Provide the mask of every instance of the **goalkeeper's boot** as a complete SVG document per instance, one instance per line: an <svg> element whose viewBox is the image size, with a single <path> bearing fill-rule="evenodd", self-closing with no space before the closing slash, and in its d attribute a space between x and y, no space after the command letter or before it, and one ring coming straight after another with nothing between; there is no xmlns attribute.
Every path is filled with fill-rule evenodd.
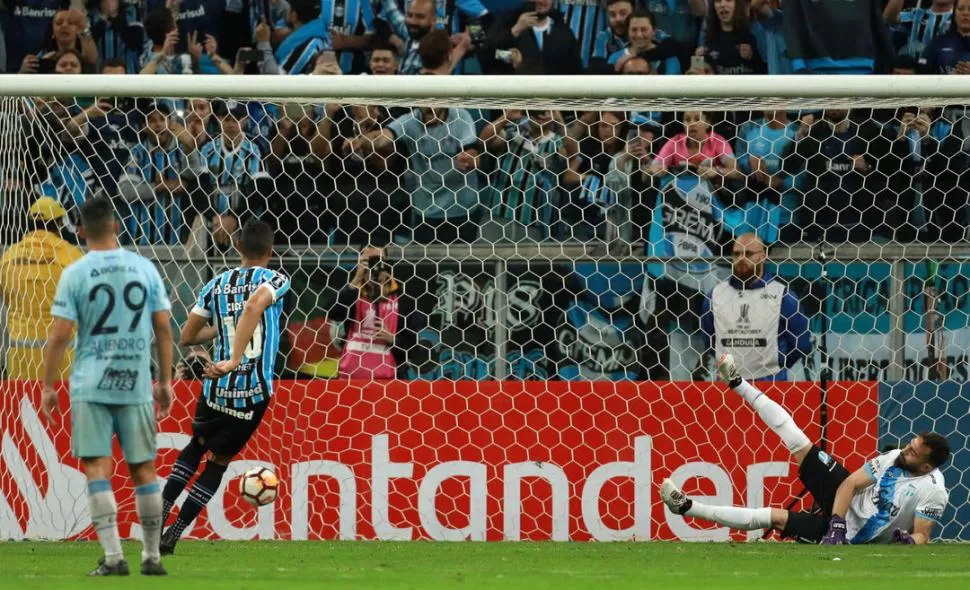
<svg viewBox="0 0 970 590"><path fill-rule="evenodd" d="M159 560L146 559L142 561L141 568L141 574L147 576L166 576L167 572Z"/></svg>
<svg viewBox="0 0 970 590"><path fill-rule="evenodd" d="M175 550L175 546L178 540L174 533L174 527L170 527L162 534L159 546L160 555L173 555Z"/></svg>
<svg viewBox="0 0 970 590"><path fill-rule="evenodd" d="M685 495L676 485L671 479L667 478L662 483L660 491L661 499L674 514L682 515L690 509L692 505L692 500Z"/></svg>
<svg viewBox="0 0 970 590"><path fill-rule="evenodd" d="M717 370L721 379L731 387L734 388L741 384L742 380L734 358L731 354L726 353L717 359Z"/></svg>
<svg viewBox="0 0 970 590"><path fill-rule="evenodd" d="M127 576L130 574L128 561L122 560L112 565L107 564L104 557L99 560L97 568L88 572L87 576Z"/></svg>

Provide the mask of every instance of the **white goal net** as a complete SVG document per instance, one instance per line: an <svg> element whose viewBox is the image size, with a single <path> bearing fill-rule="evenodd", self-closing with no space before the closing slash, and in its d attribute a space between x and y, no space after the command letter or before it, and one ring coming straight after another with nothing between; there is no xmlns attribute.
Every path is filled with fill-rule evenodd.
<svg viewBox="0 0 970 590"><path fill-rule="evenodd" d="M652 540L761 538L674 515L660 503L657 487L666 476L717 504L812 508L785 449L745 404L713 379L714 354L730 350L742 358L745 377L779 377L765 387L814 441L850 468L929 429L946 435L955 453L943 471L951 498L937 533L944 539L970 540L970 457L965 450L970 429L970 267L967 256L970 125L961 105L970 104L970 86L954 78L652 77L649 88L622 77L549 77L536 82L497 77L145 77L5 76L0 99L0 297L4 300L0 413L0 539L92 537L80 463L70 455L70 417L48 425L38 416L40 363L54 288L63 268L80 255L76 212L87 199L105 195L117 206L122 244L154 259L166 282L180 329L208 279L237 263L232 239L247 219L266 219L277 231L273 267L290 277L273 403L258 433L229 468L224 484L187 536L226 539ZM187 440L201 385L196 379L212 351L200 346L180 348L176 408L159 426L159 472L164 477ZM376 326L349 287L360 264L378 255L393 278ZM256 511L240 500L236 477L254 466L269 466L282 481L278 500ZM116 477L123 537L140 535L125 468Z"/></svg>

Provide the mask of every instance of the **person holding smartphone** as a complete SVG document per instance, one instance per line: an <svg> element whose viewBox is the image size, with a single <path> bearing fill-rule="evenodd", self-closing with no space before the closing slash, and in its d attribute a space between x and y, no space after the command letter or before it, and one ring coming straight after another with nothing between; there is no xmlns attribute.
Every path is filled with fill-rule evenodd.
<svg viewBox="0 0 970 590"><path fill-rule="evenodd" d="M486 38L484 46L484 56L494 56L496 51L517 49L522 57L522 62L517 73L557 75L570 75L582 73L583 69L580 44L572 30L565 24L562 13L554 9L552 0L524 1L521 11L513 11L498 19ZM492 59L491 74L513 73L512 67Z"/></svg>
<svg viewBox="0 0 970 590"><path fill-rule="evenodd" d="M402 340L407 339L405 323L408 314L404 314L401 286L393 277L391 268L384 259L382 249L369 247L362 249L357 267L349 284L341 290L328 318L332 323L345 322L347 334L338 367L338 374L341 378L374 380L395 378L404 367L406 349L402 347Z"/></svg>

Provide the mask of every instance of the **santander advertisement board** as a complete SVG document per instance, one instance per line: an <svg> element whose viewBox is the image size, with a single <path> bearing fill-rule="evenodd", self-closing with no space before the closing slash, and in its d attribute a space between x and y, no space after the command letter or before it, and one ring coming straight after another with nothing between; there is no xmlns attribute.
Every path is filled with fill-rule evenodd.
<svg viewBox="0 0 970 590"><path fill-rule="evenodd" d="M257 434L228 470L222 486L198 520L190 536L211 539L555 540L739 540L761 534L732 531L671 514L659 500L658 485L670 476L694 496L719 504L786 506L802 489L786 449L737 396L721 384L656 382L292 381L278 383L273 403ZM83 473L70 452L69 402L63 394L60 417L48 425L39 416L39 386L9 381L0 385L0 539L49 539L92 538ZM839 382L830 385L826 398L830 416L826 434L829 451L852 470L876 452L878 398L875 383ZM172 415L159 424L159 474L164 478L189 437L199 383L179 383ZM766 385L767 394L787 408L812 441L819 440L821 391L813 382ZM277 502L257 510L240 500L237 476L257 464L273 469L283 482ZM127 470L120 460L114 480L122 536L140 537Z"/></svg>

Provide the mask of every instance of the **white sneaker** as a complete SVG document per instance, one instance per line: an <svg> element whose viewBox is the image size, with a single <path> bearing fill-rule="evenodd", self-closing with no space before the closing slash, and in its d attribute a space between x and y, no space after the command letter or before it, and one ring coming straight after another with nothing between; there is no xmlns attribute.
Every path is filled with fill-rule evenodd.
<svg viewBox="0 0 970 590"><path fill-rule="evenodd" d="M741 381L741 377L738 371L734 356L728 353L724 353L717 361L717 370L721 379L732 387L737 386Z"/></svg>
<svg viewBox="0 0 970 590"><path fill-rule="evenodd" d="M680 515L690 509L692 502L676 485L671 479L667 478L662 483L660 490L660 495L662 500L673 513Z"/></svg>

